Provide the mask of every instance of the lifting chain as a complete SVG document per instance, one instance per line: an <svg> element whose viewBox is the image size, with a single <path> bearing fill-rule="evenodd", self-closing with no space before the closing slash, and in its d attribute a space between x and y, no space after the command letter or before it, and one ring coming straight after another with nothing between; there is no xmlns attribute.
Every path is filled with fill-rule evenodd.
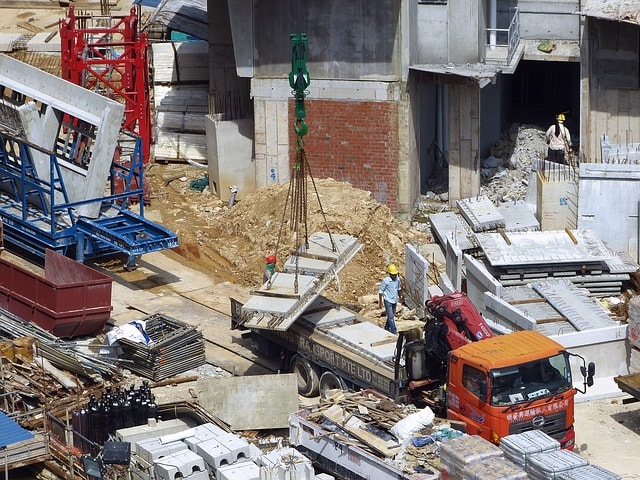
<svg viewBox="0 0 640 480"><path fill-rule="evenodd" d="M308 133L308 126L305 120L306 116L306 110L304 100L308 93L307 89L310 84L310 77L306 67L306 49L308 41L305 33L291 34L292 52L292 69L289 75L289 83L295 99L295 120L293 128L297 138L296 157L292 167L288 193L282 215L276 248L276 253L278 252L287 210L289 210L289 227L294 233L294 244L296 248L304 245L305 249L309 249L308 236L308 223L307 219L308 199L307 180L311 180L325 223L328 229L326 218L319 196L307 159L305 151L304 138ZM295 255L295 269L294 292L298 293L299 256ZM329 231L333 252L338 250Z"/></svg>

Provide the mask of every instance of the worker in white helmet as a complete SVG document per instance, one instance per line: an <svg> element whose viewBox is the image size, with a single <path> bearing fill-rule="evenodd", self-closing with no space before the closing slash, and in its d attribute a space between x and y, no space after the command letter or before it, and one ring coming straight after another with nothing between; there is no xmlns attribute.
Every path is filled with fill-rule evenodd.
<svg viewBox="0 0 640 480"><path fill-rule="evenodd" d="M564 113L556 114L556 122L548 128L545 134L545 138L548 145L548 160L554 162L567 165L565 154L568 154L571 148L571 137L568 128L564 125L565 117Z"/></svg>
<svg viewBox="0 0 640 480"><path fill-rule="evenodd" d="M395 322L395 316L397 303L402 300L402 294L401 283L397 266L394 264L390 264L387 269L389 275L382 280L379 289L379 307L385 309L386 317L385 329L391 333L396 334L397 330Z"/></svg>

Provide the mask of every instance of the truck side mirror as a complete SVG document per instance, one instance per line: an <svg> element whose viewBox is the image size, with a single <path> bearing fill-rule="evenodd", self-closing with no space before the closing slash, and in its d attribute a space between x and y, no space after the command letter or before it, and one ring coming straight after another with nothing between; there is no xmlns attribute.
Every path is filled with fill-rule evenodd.
<svg viewBox="0 0 640 480"><path fill-rule="evenodd" d="M479 381L479 398L484 402L488 401L487 400L487 396L488 388L486 379L484 379Z"/></svg>
<svg viewBox="0 0 640 480"><path fill-rule="evenodd" d="M595 374L595 365L592 361L588 364L587 373L587 384L589 387L593 386L594 381L593 378Z"/></svg>
<svg viewBox="0 0 640 480"><path fill-rule="evenodd" d="M587 387L593 386L594 382L593 378L595 374L595 363L590 362L587 367L584 357L578 354L572 353L567 352L568 355L580 358L582 362L582 366L580 366L580 372L583 377L584 381L583 380L584 389L582 390L576 387L574 387L576 391L585 394Z"/></svg>

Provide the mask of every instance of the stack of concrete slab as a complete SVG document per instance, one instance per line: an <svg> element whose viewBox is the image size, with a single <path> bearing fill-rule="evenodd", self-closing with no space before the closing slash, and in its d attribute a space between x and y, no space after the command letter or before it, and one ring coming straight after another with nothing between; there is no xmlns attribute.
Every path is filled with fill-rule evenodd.
<svg viewBox="0 0 640 480"><path fill-rule="evenodd" d="M447 212L429 215L429 220L433 234L437 237L440 244L444 247L448 241L454 243L463 251L469 251L479 248L475 233L501 230L506 232L539 231L540 225L529 205L524 202L520 201L496 205L485 195L471 198L462 199L457 202L459 213Z"/></svg>
<svg viewBox="0 0 640 480"><path fill-rule="evenodd" d="M495 230L499 228L505 228L505 219L488 197L484 196L477 197L458 200L457 204L461 214L471 226L474 232L479 232L484 231Z"/></svg>
<svg viewBox="0 0 640 480"><path fill-rule="evenodd" d="M348 235L335 235L317 231L308 238L308 243L299 247L295 254L286 260L283 272L277 272L258 290L252 292L248 301L242 306L240 322L247 328L267 329L285 331L311 304L330 283L336 279L337 275L362 248L355 237Z"/></svg>
<svg viewBox="0 0 640 480"><path fill-rule="evenodd" d="M500 299L492 297L486 297L484 303L484 312L489 319L499 319L498 323L512 330L524 329L529 330L536 330L549 336L558 335L560 331L566 334L583 331L602 329L618 326L619 322L601 303L589 297L588 292L575 286L568 279L561 279L534 283L524 286L506 287L502 289Z"/></svg>
<svg viewBox="0 0 640 480"><path fill-rule="evenodd" d="M568 278L576 285L589 290L592 294L602 296L620 294L623 282L629 280L630 274L638 270L638 264L627 255L623 256L614 253L601 241L593 230L564 230L566 231L490 233L476 233L476 238L484 255L483 261L489 273L504 286L523 285L533 282L557 278Z"/></svg>

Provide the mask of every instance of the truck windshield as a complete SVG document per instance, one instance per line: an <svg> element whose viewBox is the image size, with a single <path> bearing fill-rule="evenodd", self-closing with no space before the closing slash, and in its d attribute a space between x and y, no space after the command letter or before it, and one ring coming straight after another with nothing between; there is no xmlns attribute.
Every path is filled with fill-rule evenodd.
<svg viewBox="0 0 640 480"><path fill-rule="evenodd" d="M571 371L567 355L561 353L552 357L539 360L534 362L492 370L490 374L490 394L491 404L498 406L512 405L550 396L567 391L572 387Z"/></svg>

